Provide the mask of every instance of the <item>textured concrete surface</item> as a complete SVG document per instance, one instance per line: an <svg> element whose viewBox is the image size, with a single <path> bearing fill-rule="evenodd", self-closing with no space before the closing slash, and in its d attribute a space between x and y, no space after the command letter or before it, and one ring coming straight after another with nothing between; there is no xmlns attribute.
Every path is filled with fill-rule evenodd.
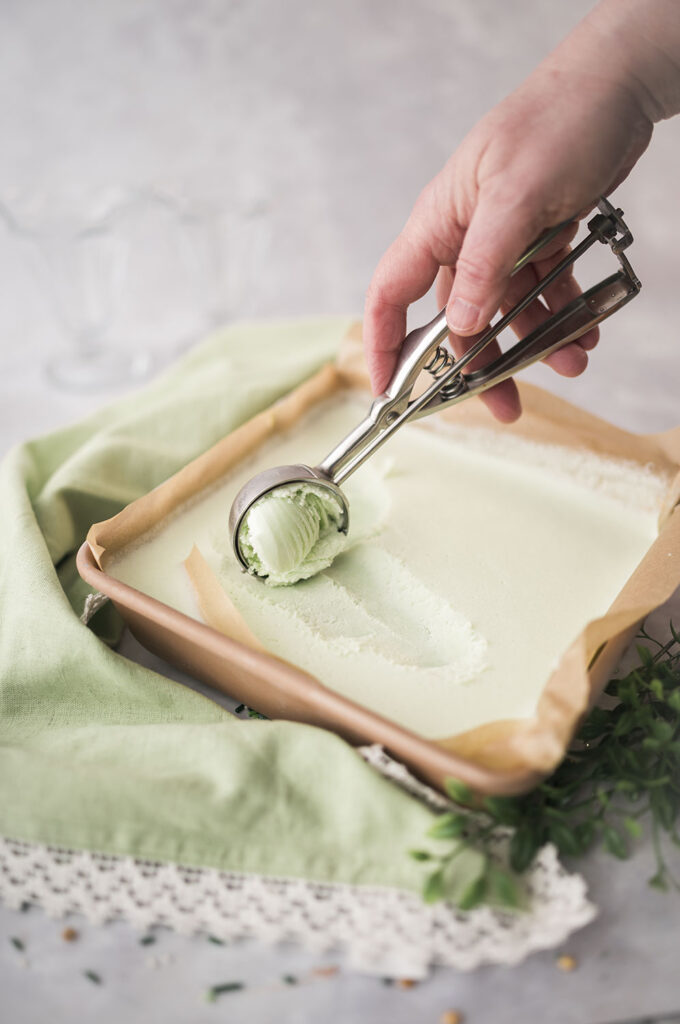
<svg viewBox="0 0 680 1024"><path fill-rule="evenodd" d="M171 266L155 277L149 268L118 291L106 320L108 347L125 354L138 346L134 316L142 286L173 323L187 328L149 342L158 366L213 320L360 311L371 270L409 212L412 201L477 118L517 83L591 5L499 0L331 0L327 3L220 0L102 0L8 0L0 6L0 202L11 216L0 219L0 453L15 442L76 419L118 392L71 394L49 384L43 369L72 340L29 256L25 231L44 234L63 221L86 226L106 203L131 190L162 190L207 219L217 233L221 255L215 278L200 300L173 286ZM680 1009L675 950L680 923L680 897L646 889L652 855L647 845L626 865L595 856L583 868L602 914L567 946L581 964L570 976L557 973L550 952L511 970L488 967L469 976L442 970L417 988L404 992L343 970L335 977L281 989L281 974L303 974L319 961L294 949L269 950L246 943L228 950L170 935L159 940L158 952L172 957L151 971L132 931L125 926L84 927L81 942L69 947L58 938L62 927L34 911L22 916L0 909L0 969L3 1022L87 1020L207 1020L220 1013L235 1021L435 1021L449 1006L462 1009L468 1022L552 1021L591 1024ZM541 366L530 371L532 379L630 429L656 432L680 421L677 336L680 122L659 126L649 151L617 196L637 238L630 257L644 284L642 295L606 327L587 375L565 382ZM206 986L235 977L255 986L214 1006L200 1006ZM30 965L23 970L6 936L24 937ZM139 230L157 245L174 226L169 222ZM91 967L106 980L101 987L90 986L80 972ZM425 298L414 313L414 322L430 316L433 301Z"/></svg>

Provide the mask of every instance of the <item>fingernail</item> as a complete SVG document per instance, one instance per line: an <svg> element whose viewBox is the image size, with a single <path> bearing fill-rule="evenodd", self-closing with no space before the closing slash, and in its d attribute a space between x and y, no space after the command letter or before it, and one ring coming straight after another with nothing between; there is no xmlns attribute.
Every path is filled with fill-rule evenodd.
<svg viewBox="0 0 680 1024"><path fill-rule="evenodd" d="M465 332L473 330L479 321L480 311L479 307L456 296L447 310L447 321L451 329L455 332Z"/></svg>

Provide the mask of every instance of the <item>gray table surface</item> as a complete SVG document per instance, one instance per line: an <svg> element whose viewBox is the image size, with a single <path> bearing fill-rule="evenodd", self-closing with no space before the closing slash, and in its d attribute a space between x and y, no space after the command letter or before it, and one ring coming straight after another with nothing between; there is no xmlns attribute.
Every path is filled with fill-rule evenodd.
<svg viewBox="0 0 680 1024"><path fill-rule="evenodd" d="M164 189L189 204L206 204L221 235L220 310L224 319L360 312L372 267L405 218L416 195L479 116L515 84L590 6L584 0L547 4L541 0L372 1L279 4L272 0L147 1L38 0L0 5L0 200L18 220L40 225L45 210L68 209L85 221L111 190ZM566 944L579 966L571 975L556 970L554 952L535 955L515 969L487 967L468 975L443 969L406 992L347 970L340 955L321 959L291 947L268 948L246 941L228 949L164 932L148 950L125 923L99 927L76 921L80 940L69 945L60 938L62 926L35 909L23 914L0 908L0 1020L11 1023L70 1019L200 1021L227 1015L230 1021L436 1021L445 1009L459 1008L469 1022L553 1021L597 1024L649 1014L680 1015L680 981L677 975L680 897L651 891L652 852L646 843L623 865L595 855L581 866L601 914ZM529 377L630 430L659 431L678 424L677 257L680 124L659 125L650 150L618 195L636 235L633 262L645 286L639 299L607 327L586 375L565 382L540 366ZM43 373L47 359L70 342L41 285L17 255L17 239L0 218L0 449L83 416L122 390L81 395L54 388ZM201 1001L206 987L223 980L242 980L249 986L212 1007ZM340 968L332 977L315 976L312 969L332 962ZM413 315L423 321L433 306L423 299ZM101 987L82 977L87 968L102 975ZM126 653L152 663L129 639ZM26 944L23 957L7 940L13 935ZM156 351L159 366L177 345ZM301 979L295 987L280 982L285 973ZM108 344L133 347L123 335Z"/></svg>

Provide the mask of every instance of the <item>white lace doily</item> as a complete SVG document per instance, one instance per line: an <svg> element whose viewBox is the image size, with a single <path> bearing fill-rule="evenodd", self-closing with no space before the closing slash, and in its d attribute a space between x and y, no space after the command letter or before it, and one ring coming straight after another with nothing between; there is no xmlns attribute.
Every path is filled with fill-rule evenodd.
<svg viewBox="0 0 680 1024"><path fill-rule="evenodd" d="M485 906L464 914L448 903L427 906L413 893L385 887L349 885L217 871L30 844L4 838L0 842L0 897L10 907L18 908L24 901L39 905L52 917L78 912L96 924L122 918L141 930L163 925L184 934L207 933L227 942L249 936L264 942L293 941L316 953L340 948L346 952L349 965L358 970L387 976L421 978L431 965L443 964L467 971L484 963L516 964L532 952L561 944L572 931L588 923L596 913L586 897L582 878L565 873L552 846L543 847L529 875L531 913L500 913Z"/></svg>
<svg viewBox="0 0 680 1024"><path fill-rule="evenodd" d="M556 946L595 917L595 907L587 900L583 878L566 873L550 844L541 849L527 877L531 911L524 913L502 913L483 906L465 914L449 903L425 905L417 895L395 888L314 882L309 880L219 871L0 839L0 899L12 908L27 902L41 906L52 917L78 912L97 924L122 917L140 930L163 925L185 934L207 933L227 942L248 936L268 943L289 940L318 953L341 948L354 969L387 976L421 978L436 963L467 971L485 963L516 964L532 952ZM421 785L378 748L363 748L364 755L402 785L424 790L429 802L446 803L445 798Z"/></svg>

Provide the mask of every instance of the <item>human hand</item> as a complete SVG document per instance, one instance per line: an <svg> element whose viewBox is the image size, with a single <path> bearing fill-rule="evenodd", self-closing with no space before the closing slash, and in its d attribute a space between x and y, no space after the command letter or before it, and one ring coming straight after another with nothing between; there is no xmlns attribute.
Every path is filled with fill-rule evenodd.
<svg viewBox="0 0 680 1024"><path fill-rule="evenodd" d="M374 394L382 392L391 377L406 330L406 312L410 303L424 295L436 279L439 308L446 305L454 352L463 354L500 308L504 313L565 255L578 226L576 218L513 279L509 274L522 252L545 229L570 218L584 217L597 201L623 181L648 144L654 124L625 75L583 57L583 41L571 37L514 92L476 125L440 172L422 191L402 232L380 260L367 293L364 324L366 354ZM512 323L521 338L581 293L571 271L566 271ZM589 350L598 342L595 329L545 359L561 375L576 376L586 368ZM516 385L509 379L481 395L498 419L510 423L522 410ZM470 367L474 370L497 356L500 348L494 341Z"/></svg>

